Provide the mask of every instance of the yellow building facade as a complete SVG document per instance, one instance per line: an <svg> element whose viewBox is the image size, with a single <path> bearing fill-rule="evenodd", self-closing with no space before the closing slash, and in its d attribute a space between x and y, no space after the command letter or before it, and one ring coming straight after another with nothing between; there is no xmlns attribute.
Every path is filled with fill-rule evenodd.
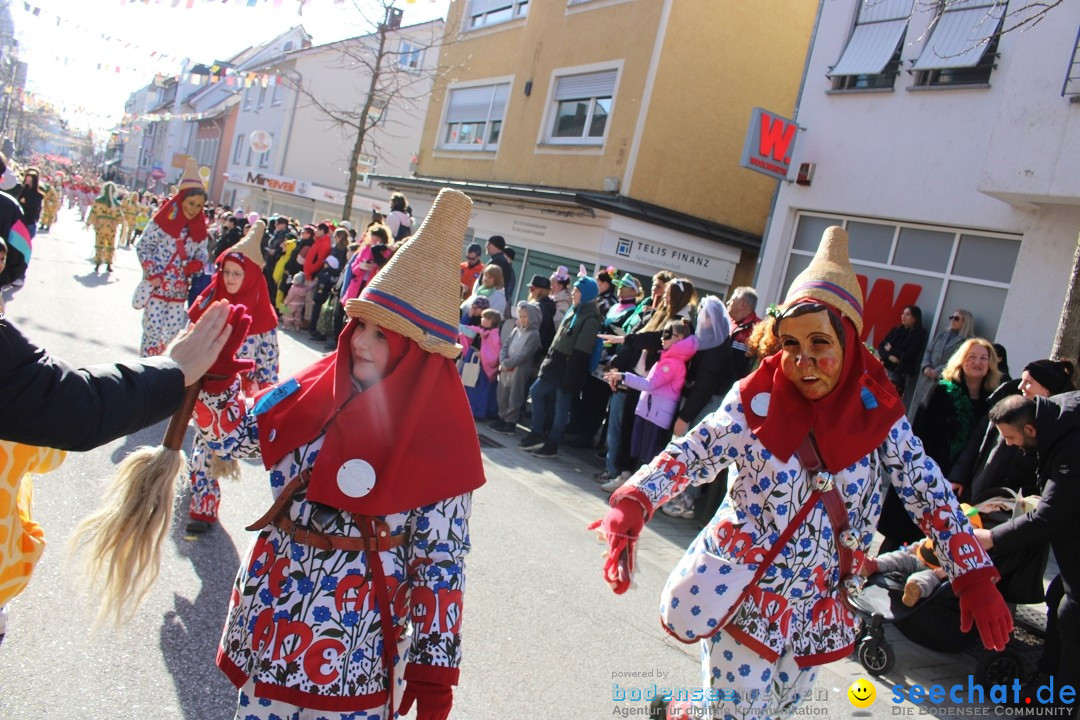
<svg viewBox="0 0 1080 720"><path fill-rule="evenodd" d="M593 269L610 266L646 278L661 268L686 276L706 291L720 293L751 280L776 181L738 166L751 113L755 105L788 117L793 113L818 4L810 0L461 0L450 5L439 72L425 123L415 178L379 177L386 187L404 192L419 212L444 184L460 187L477 201L470 236L479 240L498 233L517 250L518 297L533 273L549 274L556 264Z"/></svg>

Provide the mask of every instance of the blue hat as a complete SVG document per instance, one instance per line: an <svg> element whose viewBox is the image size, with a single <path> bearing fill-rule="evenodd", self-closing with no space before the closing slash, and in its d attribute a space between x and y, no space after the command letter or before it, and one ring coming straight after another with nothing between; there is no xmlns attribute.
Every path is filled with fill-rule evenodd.
<svg viewBox="0 0 1080 720"><path fill-rule="evenodd" d="M599 293L597 282L593 278L585 276L580 278L574 283L574 287L580 291L581 295L581 303L583 304L596 298Z"/></svg>

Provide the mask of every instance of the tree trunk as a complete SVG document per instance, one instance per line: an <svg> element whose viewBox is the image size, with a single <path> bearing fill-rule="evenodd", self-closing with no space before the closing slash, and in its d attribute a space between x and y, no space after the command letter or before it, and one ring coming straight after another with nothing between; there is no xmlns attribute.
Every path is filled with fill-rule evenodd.
<svg viewBox="0 0 1080 720"><path fill-rule="evenodd" d="M1067 290L1051 352L1051 358L1058 360L1068 360L1076 364L1080 358L1080 238L1078 240L1069 286Z"/></svg>
<svg viewBox="0 0 1080 720"><path fill-rule="evenodd" d="M381 73L381 68L385 52L387 25L385 21L378 28L379 43L368 91L364 106L359 119L356 139L350 155L349 175L344 206L342 212L342 220L351 221L351 217L353 197L358 180L357 163L362 150L369 124L369 115L378 85Z"/></svg>

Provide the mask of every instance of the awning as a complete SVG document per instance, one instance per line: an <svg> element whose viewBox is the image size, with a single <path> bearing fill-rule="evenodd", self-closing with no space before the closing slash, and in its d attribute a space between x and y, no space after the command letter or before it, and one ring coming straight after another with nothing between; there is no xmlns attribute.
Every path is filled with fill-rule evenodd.
<svg viewBox="0 0 1080 720"><path fill-rule="evenodd" d="M991 39L998 30L1005 12L1005 3L985 0L954 0L938 19L922 53L913 65L913 70L933 70L974 67L981 61Z"/></svg>
<svg viewBox="0 0 1080 720"><path fill-rule="evenodd" d="M856 26L840 58L827 75L828 77L854 75L871 75L881 73L894 54L904 35L912 9L913 0L890 0L883 2L872 0L863 0Z"/></svg>

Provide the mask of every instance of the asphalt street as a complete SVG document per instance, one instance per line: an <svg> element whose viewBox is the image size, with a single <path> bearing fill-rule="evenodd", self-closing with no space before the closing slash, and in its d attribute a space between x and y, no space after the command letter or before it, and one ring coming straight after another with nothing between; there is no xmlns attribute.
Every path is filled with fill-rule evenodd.
<svg viewBox="0 0 1080 720"><path fill-rule="evenodd" d="M699 687L699 649L670 640L658 626L658 594L670 570L697 527L659 514L642 537L637 589L615 597L600 577L602 547L585 527L605 512L606 498L589 476L598 469L584 453L541 462L516 448L516 442L481 429L482 434L506 446L484 448L488 483L475 493L464 622L464 661L452 717L461 719L645 717L646 702L616 699L657 686L676 688ZM212 663L233 576L253 537L242 528L265 511L272 498L259 464L245 463L242 480L224 482L221 526L203 537L185 537L186 492L177 500L176 523L166 545L160 577L137 614L124 627L94 627L95 604L66 545L75 524L98 504L104 479L135 446L158 443L163 424L85 454L71 454L61 469L35 479L35 515L46 531L49 544L28 589L11 603L8 636L0 650L0 718L14 720L232 719L237 693ZM8 314L35 343L78 366L137 357L141 315L129 303L140 272L133 249L118 248L113 275L93 274L91 234L67 208L50 234L38 235L25 288L4 294ZM906 681L902 672L876 684L878 700L866 710L855 710L847 699L847 687L867 673L851 659L822 668L815 695L799 714L816 717L889 717L905 710L889 700L891 684ZM283 376L316 359L320 352L293 335L281 336ZM947 655L932 679L956 674Z"/></svg>

